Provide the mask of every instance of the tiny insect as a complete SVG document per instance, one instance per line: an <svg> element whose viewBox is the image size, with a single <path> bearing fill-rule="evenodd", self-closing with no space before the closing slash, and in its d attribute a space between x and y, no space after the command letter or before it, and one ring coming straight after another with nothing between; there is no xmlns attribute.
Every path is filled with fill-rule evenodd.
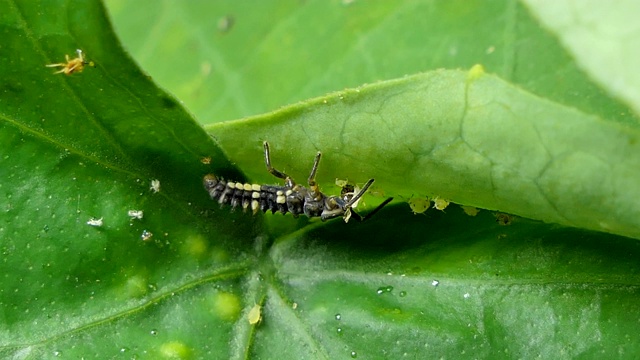
<svg viewBox="0 0 640 360"><path fill-rule="evenodd" d="M87 221L86 224L92 226L96 227L100 227L103 226L103 219L102 217L100 218L92 218Z"/></svg>
<svg viewBox="0 0 640 360"><path fill-rule="evenodd" d="M130 216L132 220L135 219L141 220L143 218L144 214L142 210L128 210L128 216Z"/></svg>
<svg viewBox="0 0 640 360"><path fill-rule="evenodd" d="M156 179L152 179L150 185L150 190L154 192L152 193L158 193L160 190L160 180Z"/></svg>
<svg viewBox="0 0 640 360"><path fill-rule="evenodd" d="M494 214L497 223L502 226L506 226L511 225L513 220L513 216L505 213L503 213L498 212Z"/></svg>
<svg viewBox="0 0 640 360"><path fill-rule="evenodd" d="M255 215L260 210L264 212L270 209L272 213L278 211L283 214L290 212L295 218L302 214L308 217L320 217L322 221L342 216L346 220L352 217L362 221L367 220L381 209L393 199L392 197L387 199L367 215L363 217L352 210L355 204L364 194L375 180L371 179L357 192L348 192L340 196L327 196L321 192L315 179L318 166L322 154L317 152L308 180L308 187L296 184L290 176L272 167L271 162L269 145L266 141L263 143L265 160L267 171L276 177L284 180L285 186L252 184L226 181L211 174L206 175L203 180L204 186L213 200L217 200L221 206L228 204L233 208L241 206L245 212L250 208Z"/></svg>
<svg viewBox="0 0 640 360"><path fill-rule="evenodd" d="M86 61L83 54L82 50L78 49L76 50L78 57L73 59L70 59L69 55L65 55L66 63L47 64L46 67L61 67L62 69L53 74L63 73L66 75L70 75L75 72L83 72L85 65L95 66L93 62Z"/></svg>
<svg viewBox="0 0 640 360"><path fill-rule="evenodd" d="M434 203L433 207L438 210L443 211L447 208L450 203L449 201L438 197L435 197L433 201L434 201Z"/></svg>
<svg viewBox="0 0 640 360"><path fill-rule="evenodd" d="M140 237L141 237L141 240L147 242L145 241L149 241L153 236L153 233L150 232L146 230L143 230L143 231Z"/></svg>
<svg viewBox="0 0 640 360"><path fill-rule="evenodd" d="M261 322L262 318L261 310L261 306L257 304L255 304L252 308L247 315L247 318L250 325L253 325L258 324Z"/></svg>
<svg viewBox="0 0 640 360"><path fill-rule="evenodd" d="M425 213L428 209L430 206L430 201L428 197L419 197L413 198L413 197L409 199L408 203L414 215L421 214Z"/></svg>
<svg viewBox="0 0 640 360"><path fill-rule="evenodd" d="M235 21L234 17L230 15L226 15L218 20L217 27L220 32L223 33L230 31L233 26L235 22Z"/></svg>

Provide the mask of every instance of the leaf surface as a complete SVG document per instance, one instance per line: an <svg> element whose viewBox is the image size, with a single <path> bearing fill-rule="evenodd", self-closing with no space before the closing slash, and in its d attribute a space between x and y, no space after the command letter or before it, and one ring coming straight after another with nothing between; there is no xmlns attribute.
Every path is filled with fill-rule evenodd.
<svg viewBox="0 0 640 360"><path fill-rule="evenodd" d="M302 179L309 170L312 154L319 150L324 152L321 180L329 184L332 175L364 183L369 178L376 178L377 192L409 198L414 193L447 199L460 204L501 211L544 221L640 238L639 209L635 200L640 196L640 132L633 128L606 121L536 97L510 85L476 67L467 73L460 71L438 71L344 91L301 103L271 114L209 126L208 131L215 135L222 147L240 159L255 159L239 165L248 169L259 160L262 139L272 139L291 162L280 162L283 168ZM267 178L268 174L258 167L255 172L246 171L251 178ZM235 141L242 136L246 141Z"/></svg>
<svg viewBox="0 0 640 360"><path fill-rule="evenodd" d="M577 64L604 88L614 95L626 101L636 114L640 113L640 76L635 69L640 57L640 28L635 20L636 16L640 10L640 4L634 1L624 1L611 4L595 1L562 1L524 0L531 10L550 31L557 35L576 60Z"/></svg>
<svg viewBox="0 0 640 360"><path fill-rule="evenodd" d="M472 218L455 205L414 215L405 202L425 201L416 191L446 195L461 201L536 210L538 218L555 215L543 193L555 200L557 212L575 225L605 219L622 233L635 229L630 217L638 208L618 193L626 186L629 200L637 190L634 156L621 158L620 152L634 150L636 131L623 106L588 81L552 37L546 35L517 3L489 2L379 2L363 9L361 2L262 2L250 5L215 2L222 8L202 8L204 3L153 2L148 10L114 2L120 13L138 18L139 43L153 64L137 59L162 84L180 96L202 122L238 118L339 89L391 78L397 79L315 98L273 113L211 126L214 142L175 100L148 80L121 49L99 4L82 1L1 1L0 25L5 46L0 47L0 198L0 357L20 359L67 358L233 359L248 358L509 358L632 357L640 352L632 334L637 333L640 244L634 239L481 211ZM365 212L388 194L403 195L366 223L323 222L287 216L255 216L219 208L202 189L202 176L210 171L227 179L244 180L231 161L255 182L275 183L264 168L261 140L271 140L274 165L304 183L316 149L324 152L318 175L324 191L338 194L335 177L358 183L375 176L376 187L357 209ZM79 47L95 65L67 77L44 65L62 62ZM227 44L211 62L211 78L202 75L201 49L216 49L217 40ZM586 166L562 168L563 150ZM456 70L482 62L492 75ZM212 90L210 79L225 76L224 89ZM621 217L613 219L592 203L612 200L602 205ZM211 21L230 15L236 20L231 27ZM485 52L496 39L508 39L492 53ZM169 86L162 74L180 81L185 88ZM617 177L598 171L598 164L620 172ZM404 74L432 70L431 66L450 68L402 78ZM538 59L532 42L550 50ZM360 66L363 48L371 60L368 68ZM200 95L201 109L183 94ZM129 210L143 210L142 219L129 216ZM150 188L152 180L159 180L159 193ZM571 179L584 188L570 188ZM92 218L103 226L87 225Z"/></svg>
<svg viewBox="0 0 640 360"><path fill-rule="evenodd" d="M509 82L538 95L604 118L637 126L638 118L589 79L552 34L546 32L519 2L498 0L408 1L267 1L239 3L234 1L194 2L159 1L146 4L120 0L108 0L108 4L116 28L125 46L160 85L169 89L181 99L200 122L206 124L264 113L280 107L342 89L437 69L468 69L477 63Z"/></svg>

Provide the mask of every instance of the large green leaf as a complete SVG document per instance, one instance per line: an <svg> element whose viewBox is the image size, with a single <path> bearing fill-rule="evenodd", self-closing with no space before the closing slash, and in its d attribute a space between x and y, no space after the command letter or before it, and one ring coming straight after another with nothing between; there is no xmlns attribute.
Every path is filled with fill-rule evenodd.
<svg viewBox="0 0 640 360"><path fill-rule="evenodd" d="M189 345L200 347L213 341L225 344L242 301L238 279L250 263L243 245L253 238L252 222L233 223L235 216L218 212L204 216L209 208L199 181L209 167L201 163L201 157L212 157L212 168L238 176L208 137L172 98L158 89L138 71L116 42L99 3L79 2L1 2L3 44L0 48L0 68L2 72L2 94L0 98L1 190L3 211L0 220L1 251L0 304L0 353L3 358L48 358L59 352L73 359L95 353L110 358L127 348L136 353L151 353L177 323L165 315L178 313L157 311L156 307L186 306L192 303L208 304L180 321L207 326L216 322L220 331L204 339L189 339ZM96 65L67 77L44 65L63 61L66 54L73 54L80 47ZM222 318L216 304L237 301L238 306ZM129 217L128 210L143 210L142 220ZM152 180L160 180L158 193L149 188ZM103 226L92 226L87 223L93 219ZM200 296L193 298L194 289Z"/></svg>
<svg viewBox="0 0 640 360"><path fill-rule="evenodd" d="M544 97L612 120L635 124L639 123L626 107L609 98L586 78L555 38L542 30L540 26L518 2L498 0L480 1L459 0L439 1L301 1L296 0L247 2L227 1L153 1L144 6L139 2L108 0L114 23L128 49L160 85L172 90L204 124L264 113L278 107L345 88L439 68L468 68L480 62L488 71Z"/></svg>
<svg viewBox="0 0 640 360"><path fill-rule="evenodd" d="M490 73L444 70L347 90L260 116L209 127L222 151L171 97L150 83L118 45L99 5L83 1L1 1L0 80L0 196L5 200L0 218L0 356L7 358L324 358L635 357L640 351L634 339L639 315L640 245L634 240L583 228L637 236L637 155L622 156L637 147L634 117L585 78L553 38L541 31L521 6L512 2L347 2L235 3L183 2L113 3L114 20L121 25L139 19L136 33L122 31L126 44L155 79L178 95L203 123L235 118L350 86L441 67L454 68L483 63ZM305 180L316 149L324 152L318 176L327 193L337 177L358 183L375 176L374 195L364 199L370 206L389 194L402 196L367 223L321 222L282 216L252 216L217 208L201 187L202 176L209 171L233 180L241 178L226 156L255 181L274 182L264 168L260 141L271 140L274 166ZM445 196L455 200L584 228L566 227L519 218L499 219L489 210L471 218L456 206L413 216L404 200L420 200L419 193ZM44 65L59 62L80 47L96 65L67 77ZM569 158L583 159L579 166L560 166ZM133 209L145 211L142 220L127 215ZM103 226L88 226L90 218L102 218ZM149 188L153 179L160 180L159 193ZM225 77L222 90L209 81ZM255 309L261 309L262 322L256 323ZM212 77L196 75L209 67Z"/></svg>
<svg viewBox="0 0 640 360"><path fill-rule="evenodd" d="M595 1L584 1L576 2L570 1L524 0L544 25L556 34L570 52L575 56L576 62L604 88L624 100L635 110L636 114L640 113L640 76L635 69L640 57L640 31L636 25L636 17L640 10L640 3L633 1L611 3Z"/></svg>
<svg viewBox="0 0 640 360"><path fill-rule="evenodd" d="M457 203L507 212L535 219L640 238L640 184L640 131L576 111L528 94L492 76L487 76L477 67L468 73L457 71L439 71L336 93L262 116L207 126L222 147L235 157L251 178L269 179L261 167L251 170L252 164L260 164L261 139L275 139L291 161L281 164L293 174L304 174L309 171L310 155L319 150L325 150L322 167L325 183L330 181L332 175L364 181L373 176L384 193L409 197L414 193L449 199Z"/></svg>

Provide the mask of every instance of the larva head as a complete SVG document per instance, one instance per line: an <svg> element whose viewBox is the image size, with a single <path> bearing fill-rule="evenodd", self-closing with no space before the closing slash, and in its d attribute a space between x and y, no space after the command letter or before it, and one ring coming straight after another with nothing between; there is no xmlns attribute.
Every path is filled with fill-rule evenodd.
<svg viewBox="0 0 640 360"><path fill-rule="evenodd" d="M215 188L219 181L215 175L212 174L208 174L204 176L203 180L203 184L206 190L209 191Z"/></svg>

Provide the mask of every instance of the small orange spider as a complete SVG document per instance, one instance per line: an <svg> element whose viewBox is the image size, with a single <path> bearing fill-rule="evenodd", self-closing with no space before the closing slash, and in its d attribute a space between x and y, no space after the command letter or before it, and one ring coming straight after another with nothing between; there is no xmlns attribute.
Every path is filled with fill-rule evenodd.
<svg viewBox="0 0 640 360"><path fill-rule="evenodd" d="M85 60L82 50L78 49L76 50L78 57L70 60L69 55L65 55L66 63L49 64L45 67L61 67L63 68L54 74L63 73L66 75L70 75L75 72L82 72L85 66L86 65L95 66L93 62L89 62Z"/></svg>

